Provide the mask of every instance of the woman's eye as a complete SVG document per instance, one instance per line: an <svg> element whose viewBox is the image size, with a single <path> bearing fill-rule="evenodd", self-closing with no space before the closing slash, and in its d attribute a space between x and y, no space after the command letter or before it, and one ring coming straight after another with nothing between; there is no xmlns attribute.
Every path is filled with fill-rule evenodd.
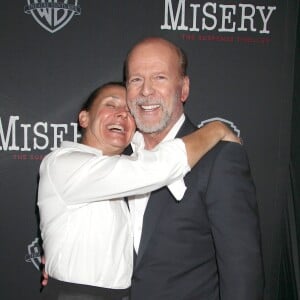
<svg viewBox="0 0 300 300"><path fill-rule="evenodd" d="M110 108L116 108L115 104L109 103L107 103L106 106Z"/></svg>

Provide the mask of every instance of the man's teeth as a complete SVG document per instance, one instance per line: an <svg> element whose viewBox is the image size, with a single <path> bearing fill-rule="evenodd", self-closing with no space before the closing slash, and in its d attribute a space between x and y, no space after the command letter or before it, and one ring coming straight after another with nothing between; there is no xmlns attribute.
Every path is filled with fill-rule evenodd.
<svg viewBox="0 0 300 300"><path fill-rule="evenodd" d="M112 124L114 125L109 125L108 128L109 130L116 131L124 132L124 127L116 124Z"/></svg>
<svg viewBox="0 0 300 300"><path fill-rule="evenodd" d="M160 107L161 106L157 104L155 105L143 105L140 107L144 110L150 110L148 111L153 110L154 110Z"/></svg>

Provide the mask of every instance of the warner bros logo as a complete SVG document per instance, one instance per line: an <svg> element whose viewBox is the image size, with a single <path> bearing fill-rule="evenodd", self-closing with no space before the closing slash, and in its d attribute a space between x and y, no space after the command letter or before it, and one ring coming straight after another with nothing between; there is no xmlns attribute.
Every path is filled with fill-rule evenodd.
<svg viewBox="0 0 300 300"><path fill-rule="evenodd" d="M239 137L240 137L240 131L237 127L233 122L219 117L214 117L216 118L212 118L202 121L199 125L198 123L198 128L199 128L212 121L220 121L224 123Z"/></svg>
<svg viewBox="0 0 300 300"><path fill-rule="evenodd" d="M25 261L27 262L31 262L34 266L36 269L40 270L41 261L41 257L42 249L39 243L39 239L37 238L35 238L32 242L32 243L27 246L27 250L28 252L25 256Z"/></svg>
<svg viewBox="0 0 300 300"><path fill-rule="evenodd" d="M78 0L65 0L61 1L57 0L27 0L27 4L24 8L24 12L27 14L31 14L37 23L43 27L43 28L51 33L54 33L61 29L68 24L74 15L81 15L81 9L78 4Z"/></svg>

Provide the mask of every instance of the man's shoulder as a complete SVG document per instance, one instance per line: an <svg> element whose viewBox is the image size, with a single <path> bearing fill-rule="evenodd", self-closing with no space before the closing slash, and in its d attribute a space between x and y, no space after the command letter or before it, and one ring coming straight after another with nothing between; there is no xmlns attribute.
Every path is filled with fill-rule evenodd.
<svg viewBox="0 0 300 300"><path fill-rule="evenodd" d="M239 158L240 157L244 159L247 159L247 154L245 148L241 145L239 143L226 141L220 141L210 150L203 157L200 161L214 161L218 159L222 160L223 159L227 159L231 157L235 157Z"/></svg>
<svg viewBox="0 0 300 300"><path fill-rule="evenodd" d="M191 178L197 178L198 184L204 190L206 190L209 180L213 177L220 172L224 174L230 171L237 169L247 173L251 173L251 169L249 163L248 157L244 147L238 143L223 141L221 141L207 153L190 172Z"/></svg>
<svg viewBox="0 0 300 300"><path fill-rule="evenodd" d="M244 147L237 143L233 142L224 141L220 141L200 160L200 163L206 161L206 162L210 162L214 161L218 156L226 158L227 155L234 154L243 156L247 157L247 155ZM189 134L198 129L200 128L194 124L189 118L190 117L186 116L185 120L180 129L177 135L177 137L181 137L185 135Z"/></svg>

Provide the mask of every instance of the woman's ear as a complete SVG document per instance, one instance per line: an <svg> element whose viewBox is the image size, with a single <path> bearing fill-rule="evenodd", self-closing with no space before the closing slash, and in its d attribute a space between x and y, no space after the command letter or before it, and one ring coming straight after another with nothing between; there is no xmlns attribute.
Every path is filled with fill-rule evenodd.
<svg viewBox="0 0 300 300"><path fill-rule="evenodd" d="M88 111L84 110L80 112L79 115L78 119L79 121L79 125L83 128L87 128L89 121L89 115Z"/></svg>

